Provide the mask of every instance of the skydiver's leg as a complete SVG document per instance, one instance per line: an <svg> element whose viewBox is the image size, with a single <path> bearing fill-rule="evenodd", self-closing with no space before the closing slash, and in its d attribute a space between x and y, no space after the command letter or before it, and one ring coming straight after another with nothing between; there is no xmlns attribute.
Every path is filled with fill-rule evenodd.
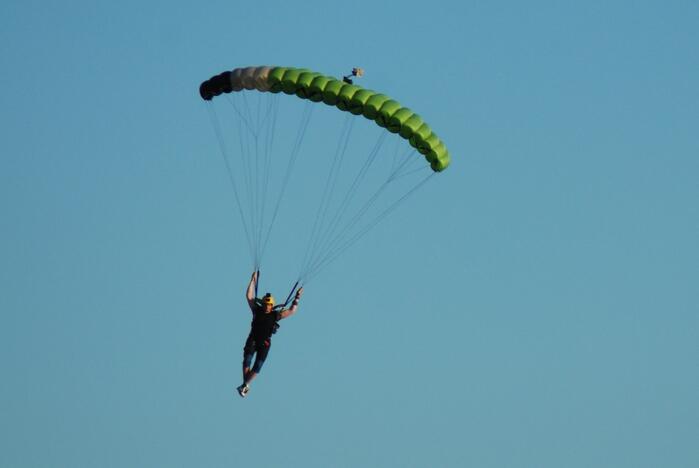
<svg viewBox="0 0 699 468"><path fill-rule="evenodd" d="M247 377L251 370L251 365L254 354L245 354L244 357L242 369L243 371L243 380L244 382L247 378Z"/></svg>
<svg viewBox="0 0 699 468"><path fill-rule="evenodd" d="M266 340L263 344L256 349L256 353L255 360L254 364L252 368L247 374L244 381L245 385L249 385L255 378L261 370L263 364L267 357L271 344L270 340Z"/></svg>
<svg viewBox="0 0 699 468"><path fill-rule="evenodd" d="M249 373L250 373L253 356L255 355L256 349L256 345L254 340L252 336L248 336L244 348L244 357L242 365L243 375L243 381L245 382Z"/></svg>
<svg viewBox="0 0 699 468"><path fill-rule="evenodd" d="M250 385L251 383L255 378L258 374L254 371L251 371L246 374L246 376L244 382L245 385Z"/></svg>

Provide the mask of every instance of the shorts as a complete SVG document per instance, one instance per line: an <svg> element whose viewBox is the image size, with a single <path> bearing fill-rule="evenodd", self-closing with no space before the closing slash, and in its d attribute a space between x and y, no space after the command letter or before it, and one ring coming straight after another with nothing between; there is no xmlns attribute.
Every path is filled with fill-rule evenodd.
<svg viewBox="0 0 699 468"><path fill-rule="evenodd" d="M271 339L261 339L257 338L252 335L249 335L244 346L244 358L243 365L245 368L249 368L252 361L253 355L255 355L255 361L251 372L259 373L267 357L271 344Z"/></svg>

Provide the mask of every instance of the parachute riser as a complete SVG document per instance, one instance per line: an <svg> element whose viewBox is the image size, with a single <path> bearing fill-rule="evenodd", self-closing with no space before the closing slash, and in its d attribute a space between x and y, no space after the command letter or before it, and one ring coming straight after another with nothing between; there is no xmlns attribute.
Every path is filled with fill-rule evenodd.
<svg viewBox="0 0 699 468"><path fill-rule="evenodd" d="M291 299L291 298L296 291L296 290L299 285L299 281L296 281L285 301L282 307L282 308L286 308L288 305Z"/></svg>
<svg viewBox="0 0 699 468"><path fill-rule="evenodd" d="M260 280L260 271L258 268L256 271L257 274L255 284L255 296L256 298L259 297L258 294L258 288Z"/></svg>

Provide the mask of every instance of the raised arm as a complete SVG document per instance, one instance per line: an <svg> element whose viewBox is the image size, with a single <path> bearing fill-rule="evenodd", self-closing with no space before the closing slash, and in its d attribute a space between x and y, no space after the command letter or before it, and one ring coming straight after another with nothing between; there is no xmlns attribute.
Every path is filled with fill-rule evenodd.
<svg viewBox="0 0 699 468"><path fill-rule="evenodd" d="M246 296L250 309L254 311L255 303L255 286L257 282L258 276L257 270L252 274L250 282L247 289Z"/></svg>
<svg viewBox="0 0 699 468"><path fill-rule="evenodd" d="M292 315L297 311L300 298L303 292L303 287L301 287L296 293L295 297L290 308L282 310L280 313L280 320L288 317Z"/></svg>

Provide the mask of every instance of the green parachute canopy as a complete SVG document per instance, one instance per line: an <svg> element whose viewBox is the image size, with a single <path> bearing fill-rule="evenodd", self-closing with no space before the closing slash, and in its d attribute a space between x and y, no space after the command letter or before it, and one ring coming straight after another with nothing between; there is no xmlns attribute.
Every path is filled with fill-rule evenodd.
<svg viewBox="0 0 699 468"><path fill-rule="evenodd" d="M364 116L390 132L398 134L425 157L433 171L440 172L447 168L450 162L450 154L443 142L422 119L418 114L387 96L307 69L286 67L258 66L239 68L219 74L200 84L200 95L205 100L210 100L221 94L249 90L276 93L282 92L315 102L321 102L352 114Z"/></svg>

